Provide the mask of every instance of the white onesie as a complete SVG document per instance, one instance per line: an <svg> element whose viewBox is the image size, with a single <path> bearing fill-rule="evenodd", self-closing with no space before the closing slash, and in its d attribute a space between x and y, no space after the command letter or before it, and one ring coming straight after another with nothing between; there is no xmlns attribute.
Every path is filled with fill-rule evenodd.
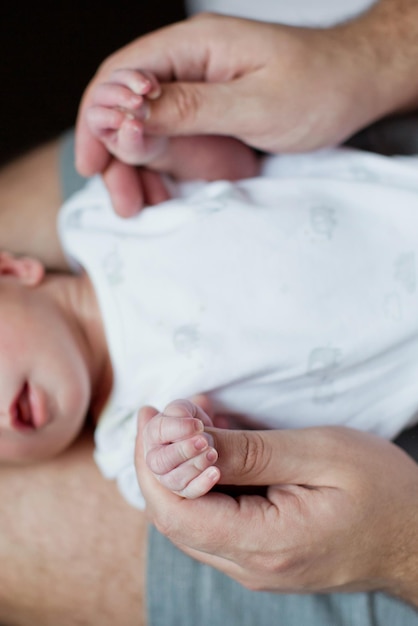
<svg viewBox="0 0 418 626"><path fill-rule="evenodd" d="M58 221L64 247L69 256L86 269L95 287L104 321L114 373L114 390L96 431L96 459L105 476L115 479L130 503L142 506L133 463L137 409L147 403L162 409L168 401L202 392L210 394L218 410L243 415L243 425L273 428L299 427L324 424L341 424L377 433L389 439L415 420L418 407L418 294L416 261L418 249L418 159L387 158L346 149L311 154L268 158L261 177L237 182L194 183L178 187L178 198L145 210L130 221L115 216L106 192L98 177L65 204Z"/></svg>

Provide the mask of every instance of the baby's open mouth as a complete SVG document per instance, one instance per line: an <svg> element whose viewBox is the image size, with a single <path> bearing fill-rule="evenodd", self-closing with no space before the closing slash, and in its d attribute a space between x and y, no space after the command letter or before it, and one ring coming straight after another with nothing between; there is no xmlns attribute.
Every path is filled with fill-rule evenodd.
<svg viewBox="0 0 418 626"><path fill-rule="evenodd" d="M29 395L29 387L27 382L25 382L14 402L11 408L12 427L18 430L32 430L36 428L34 421Z"/></svg>

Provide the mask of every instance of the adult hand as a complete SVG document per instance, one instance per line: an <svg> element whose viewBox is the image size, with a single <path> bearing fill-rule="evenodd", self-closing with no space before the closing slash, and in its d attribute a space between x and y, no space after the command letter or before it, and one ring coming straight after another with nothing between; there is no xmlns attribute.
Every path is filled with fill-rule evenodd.
<svg viewBox="0 0 418 626"><path fill-rule="evenodd" d="M325 427L283 431L235 431L208 429L214 438L219 457L217 465L221 471L221 483L237 485L268 485L265 495L245 495L231 497L223 493L212 492L196 500L186 500L165 489L147 468L143 456L141 434L148 421L158 412L147 406L140 413L138 443L136 453L137 474L151 520L161 532L192 557L217 568L249 588L282 592L327 592L383 589L418 605L418 467L404 452L393 444L372 435L338 427Z"/></svg>
<svg viewBox="0 0 418 626"><path fill-rule="evenodd" d="M416 104L418 100L418 84L415 79L418 50L418 6L415 0L382 0L370 12L354 21L328 29L297 28L230 17L205 14L165 28L137 40L111 56L102 65L86 91L80 109L77 126L76 161L79 172L87 176L104 169L111 164L108 152L90 133L86 119L86 110L90 107L95 84L106 80L118 68L132 67L152 71L162 84L162 96L150 102L145 128L149 134L168 135L222 134L234 136L255 147L271 152L304 151L339 142L360 128L386 114Z"/></svg>

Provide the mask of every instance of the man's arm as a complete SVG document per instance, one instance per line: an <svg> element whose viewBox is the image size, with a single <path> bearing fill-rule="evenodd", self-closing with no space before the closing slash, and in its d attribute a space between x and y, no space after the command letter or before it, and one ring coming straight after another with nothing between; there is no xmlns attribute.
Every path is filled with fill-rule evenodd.
<svg viewBox="0 0 418 626"><path fill-rule="evenodd" d="M55 141L36 149L4 167L0 171L0 249L5 249L18 254L32 255L38 258L50 269L67 270L68 266L59 241L56 225L57 216L62 200L59 166L59 142Z"/></svg>
<svg viewBox="0 0 418 626"><path fill-rule="evenodd" d="M352 74L366 78L367 84L366 94L370 99L369 103L371 119L367 122L375 121L387 115L418 109L418 78L416 69L418 62L418 3L414 0L380 0L370 10L353 20L334 27L330 31L337 41L341 41L349 59L359 65L352 67ZM349 103L355 109L356 101Z"/></svg>

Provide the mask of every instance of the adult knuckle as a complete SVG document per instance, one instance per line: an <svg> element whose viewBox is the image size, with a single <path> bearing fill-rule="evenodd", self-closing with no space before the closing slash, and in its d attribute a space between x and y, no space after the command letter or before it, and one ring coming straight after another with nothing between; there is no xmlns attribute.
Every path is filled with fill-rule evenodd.
<svg viewBox="0 0 418 626"><path fill-rule="evenodd" d="M178 120L180 123L187 121L188 125L192 124L197 118L202 105L202 99L198 88L192 82L185 85L178 83L176 89L174 103L176 110Z"/></svg>
<svg viewBox="0 0 418 626"><path fill-rule="evenodd" d="M253 577L251 577L247 578L242 581L242 585L248 590L258 592L267 590L266 589L266 587L262 582L260 578L251 576Z"/></svg>
<svg viewBox="0 0 418 626"><path fill-rule="evenodd" d="M243 583L246 588L252 591L267 591L273 582L278 587L288 588L291 584L293 571L295 564L293 559L284 557L280 559L263 554L260 557L253 560L251 565L248 569L248 574L247 579Z"/></svg>
<svg viewBox="0 0 418 626"><path fill-rule="evenodd" d="M245 475L250 475L253 477L262 473L270 461L270 456L267 452L264 441L260 434L256 433L249 433L243 432L240 441L240 454L242 465L241 471Z"/></svg>

